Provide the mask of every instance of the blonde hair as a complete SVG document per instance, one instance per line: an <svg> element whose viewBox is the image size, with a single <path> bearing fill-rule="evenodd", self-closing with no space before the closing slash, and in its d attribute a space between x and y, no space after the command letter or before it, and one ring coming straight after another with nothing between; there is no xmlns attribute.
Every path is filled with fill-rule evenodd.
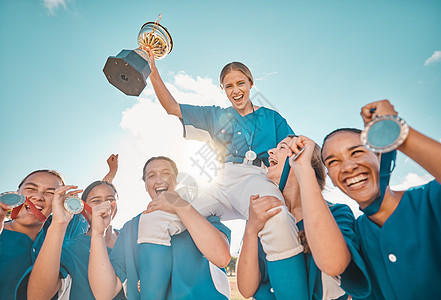
<svg viewBox="0 0 441 300"><path fill-rule="evenodd" d="M250 70L249 69L246 65L240 62L232 62L225 65L220 74L220 75L219 79L221 87L223 87L223 82L224 78L227 74L233 70L239 71L243 73L250 81L251 85L253 85L253 77Z"/></svg>

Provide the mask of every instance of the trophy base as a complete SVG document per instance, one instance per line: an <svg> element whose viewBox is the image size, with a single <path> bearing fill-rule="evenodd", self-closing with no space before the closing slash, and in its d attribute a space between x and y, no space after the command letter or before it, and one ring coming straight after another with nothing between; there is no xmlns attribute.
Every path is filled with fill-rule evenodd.
<svg viewBox="0 0 441 300"><path fill-rule="evenodd" d="M132 96L139 96L145 87L146 85L146 80L150 74L151 70L148 61L140 55L134 50L123 50L116 56L110 56L107 60L103 70L104 73L109 82L125 94Z"/></svg>

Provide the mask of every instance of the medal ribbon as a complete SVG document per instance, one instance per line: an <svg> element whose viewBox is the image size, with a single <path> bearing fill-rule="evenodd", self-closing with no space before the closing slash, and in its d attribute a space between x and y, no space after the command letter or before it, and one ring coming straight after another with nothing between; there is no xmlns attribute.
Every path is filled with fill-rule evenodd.
<svg viewBox="0 0 441 300"><path fill-rule="evenodd" d="M40 210L38 210L34 204L26 197L25 200L25 202L29 207L31 211L41 222L45 222L47 219L47 217L43 214L42 214ZM11 215L11 219L15 219L17 216L22 207L23 207L24 203L12 209Z"/></svg>
<svg viewBox="0 0 441 300"><path fill-rule="evenodd" d="M281 177L279 184L279 189L283 194L283 191L286 185L289 174L291 168L289 162L289 158L287 155L285 162Z"/></svg>
<svg viewBox="0 0 441 300"><path fill-rule="evenodd" d="M398 151L394 150L393 151L381 154L380 171L380 183L379 181L380 189L380 196L373 201L373 202L363 209L360 208L361 211L368 216L370 216L378 212L382 204L386 189L389 184L390 178L392 172L395 167L395 163L397 152Z"/></svg>
<svg viewBox="0 0 441 300"><path fill-rule="evenodd" d="M243 129L242 131L245 136L245 140L250 151L251 149L252 143L254 138L254 134L256 129L256 124L254 116L255 111L254 108L253 104L251 103L253 111L252 113L253 119L253 130L251 134L248 132L245 122L244 123L243 118L233 107L233 109L235 113L236 119L240 125Z"/></svg>
<svg viewBox="0 0 441 300"><path fill-rule="evenodd" d="M82 200L80 201L83 201L84 205L84 208L81 213L87 221L86 212L87 211L91 216L92 214L92 209L86 202Z"/></svg>

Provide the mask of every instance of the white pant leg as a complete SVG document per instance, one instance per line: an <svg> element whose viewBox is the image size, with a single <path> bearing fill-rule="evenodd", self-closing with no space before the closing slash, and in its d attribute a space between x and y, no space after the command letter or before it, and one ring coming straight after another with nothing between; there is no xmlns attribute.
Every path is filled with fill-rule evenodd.
<svg viewBox="0 0 441 300"><path fill-rule="evenodd" d="M145 243L150 243L171 246L171 236L178 234L186 230L184 225L176 214L173 214L162 211L155 211L150 213L141 215L140 217L138 231L138 244ZM191 200L190 193L193 191L189 191L182 187L178 192L182 199L187 201ZM197 192L194 196L197 197Z"/></svg>
<svg viewBox="0 0 441 300"><path fill-rule="evenodd" d="M160 245L171 246L171 236L182 232L186 230L185 226L184 226L179 217L175 214L168 213L163 211L155 211L150 213L141 215L139 222L138 240L138 244L145 243L159 244Z"/></svg>
<svg viewBox="0 0 441 300"><path fill-rule="evenodd" d="M281 206L282 211L268 220L263 228L259 233L259 237L261 241L263 249L267 256L268 261L280 260L294 256L303 251L303 248L298 237L298 230L294 216L288 210L286 206ZM284 201L283 196L278 187L272 182L266 178L266 171L258 167L246 165L235 165L228 170L230 182L229 189L231 205L241 212L248 219L249 201L251 195L272 196Z"/></svg>

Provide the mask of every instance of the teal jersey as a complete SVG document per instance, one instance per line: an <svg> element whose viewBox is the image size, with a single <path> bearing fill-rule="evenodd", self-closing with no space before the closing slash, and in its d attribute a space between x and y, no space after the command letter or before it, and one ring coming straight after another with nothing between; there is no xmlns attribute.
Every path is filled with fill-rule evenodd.
<svg viewBox="0 0 441 300"><path fill-rule="evenodd" d="M354 227L355 219L353 213L347 205L339 204L328 204L332 214L343 235L352 257L352 260L346 269L341 275L341 288L347 293L338 299L347 299L349 294L355 299L366 297L370 292L371 288L367 269L361 255L360 245L357 237L354 231ZM311 253L305 253L305 260L308 279L308 288L309 298L316 300L322 299L322 287L321 272L315 263ZM276 299L273 292L269 278L267 263L262 247L259 242L259 267L261 274L261 282L259 287L254 296L258 300L265 300ZM297 223L299 230L303 230L303 220Z"/></svg>
<svg viewBox="0 0 441 300"><path fill-rule="evenodd" d="M378 285L378 289L374 289L375 297L379 299L436 299L441 298L441 185L434 180L426 184L405 191L398 206L381 228L364 215L358 218L356 224L356 231L361 243L366 262L371 270L370 274Z"/></svg>
<svg viewBox="0 0 441 300"><path fill-rule="evenodd" d="M63 245L60 268L61 267L60 272L65 279L68 273L70 275L72 280L69 299L74 300L95 299L91 290L88 278L88 271L91 237L86 234L81 234L66 242ZM126 299L123 290L113 299ZM108 254L113 250L111 248L107 248Z"/></svg>
<svg viewBox="0 0 441 300"><path fill-rule="evenodd" d="M285 119L276 111L263 107L258 108L255 112L241 117L233 107L223 108L216 106L197 106L184 104L180 104L184 129L184 138L202 141L208 143L217 155L220 162L237 162L245 158L245 154L250 148L258 155L256 156L268 165L268 150L277 147L277 144L293 132Z"/></svg>
<svg viewBox="0 0 441 300"><path fill-rule="evenodd" d="M212 279L209 262L196 247L188 231L182 233L171 237L172 263L172 268L171 281L167 293L167 299L225 299L227 298L218 292ZM161 268L161 261L158 261L158 266L142 266L139 262L139 246L137 242L139 222L140 215L125 224L121 230L116 243L110 255L110 259L116 274L123 283L126 281L127 287L127 299L141 299L141 295L138 290L139 273L145 270L150 270L155 273L155 267ZM215 216L209 216L207 220L230 239L230 230L220 222L219 218Z"/></svg>
<svg viewBox="0 0 441 300"><path fill-rule="evenodd" d="M4 229L0 236L0 299L27 299L27 285L30 272L44 241L48 229L52 220L51 215L43 226L42 229L34 241L28 236L22 233ZM88 227L87 221L80 215L76 215L70 222L67 228L64 240L70 239L79 234L86 232Z"/></svg>

